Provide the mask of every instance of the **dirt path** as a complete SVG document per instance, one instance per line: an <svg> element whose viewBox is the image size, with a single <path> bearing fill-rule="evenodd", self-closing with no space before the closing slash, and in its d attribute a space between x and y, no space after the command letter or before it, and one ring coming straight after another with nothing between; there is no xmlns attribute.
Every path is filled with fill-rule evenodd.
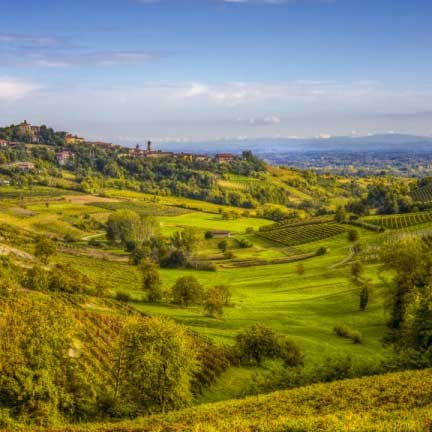
<svg viewBox="0 0 432 432"><path fill-rule="evenodd" d="M32 255L28 253L5 244L0 244L0 255L11 255L11 254L20 259L27 261L35 262L36 258Z"/></svg>
<svg viewBox="0 0 432 432"><path fill-rule="evenodd" d="M354 248L352 247L349 248L350 251L349 255L341 261L329 267L329 269L332 269L340 267L344 265L350 261L353 257L355 253Z"/></svg>

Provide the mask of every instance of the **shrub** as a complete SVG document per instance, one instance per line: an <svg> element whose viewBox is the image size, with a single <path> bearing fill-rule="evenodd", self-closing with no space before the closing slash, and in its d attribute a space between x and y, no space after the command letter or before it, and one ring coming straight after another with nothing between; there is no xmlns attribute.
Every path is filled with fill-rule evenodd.
<svg viewBox="0 0 432 432"><path fill-rule="evenodd" d="M251 242L249 240L245 239L239 239L238 242L239 247L242 248L249 248L253 246Z"/></svg>
<svg viewBox="0 0 432 432"><path fill-rule="evenodd" d="M278 358L283 360L287 366L297 366L302 364L302 357L299 349L291 340L260 324L256 324L236 336L236 348L241 362L248 364L256 364L260 365L265 358Z"/></svg>
<svg viewBox="0 0 432 432"><path fill-rule="evenodd" d="M121 302L130 302L132 299L129 293L121 290L117 292L115 296L116 300L117 300Z"/></svg>
<svg viewBox="0 0 432 432"><path fill-rule="evenodd" d="M304 275L305 271L305 268L303 264L301 263L300 262L297 266L296 271L298 275Z"/></svg>
<svg viewBox="0 0 432 432"><path fill-rule="evenodd" d="M345 338L350 339L354 342L352 343L358 344L362 343L362 336L360 332L352 329L348 326L345 324L336 324L333 330L336 335Z"/></svg>
<svg viewBox="0 0 432 432"><path fill-rule="evenodd" d="M323 247L318 248L316 252L316 256L320 256L325 255L328 251L328 249L327 248L323 246Z"/></svg>
<svg viewBox="0 0 432 432"><path fill-rule="evenodd" d="M347 237L349 241L354 242L358 241L359 237L359 234L357 230L355 229L350 229L347 234Z"/></svg>
<svg viewBox="0 0 432 432"><path fill-rule="evenodd" d="M54 254L56 250L55 243L51 240L45 237L41 237L37 239L35 247L35 256L39 259L45 264L47 264L50 257Z"/></svg>

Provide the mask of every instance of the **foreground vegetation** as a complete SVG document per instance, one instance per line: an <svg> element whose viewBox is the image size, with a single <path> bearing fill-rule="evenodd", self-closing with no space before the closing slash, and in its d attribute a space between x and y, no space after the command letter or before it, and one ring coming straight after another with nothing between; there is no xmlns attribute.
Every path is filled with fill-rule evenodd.
<svg viewBox="0 0 432 432"><path fill-rule="evenodd" d="M406 372L338 382L329 384L322 384L234 401L202 406L165 415L139 419L133 422L107 425L89 425L74 427L63 427L52 431L75 432L88 431L113 432L152 431L219 431L251 432L259 430L272 432L293 431L355 431L370 432L405 431L422 432L430 430L432 423L432 387L426 384L432 380L432 371L427 370L418 372Z"/></svg>

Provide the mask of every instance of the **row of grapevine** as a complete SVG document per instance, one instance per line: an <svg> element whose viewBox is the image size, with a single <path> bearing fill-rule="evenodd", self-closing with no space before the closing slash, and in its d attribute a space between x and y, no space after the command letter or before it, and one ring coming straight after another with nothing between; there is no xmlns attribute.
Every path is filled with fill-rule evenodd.
<svg viewBox="0 0 432 432"><path fill-rule="evenodd" d="M331 223L323 223L319 224L315 223L311 224L292 226L275 230L267 231L263 231L259 233L260 236L275 242L280 243L286 246L293 246L325 239L331 237L341 234L345 232L345 227Z"/></svg>
<svg viewBox="0 0 432 432"><path fill-rule="evenodd" d="M286 219L280 222L275 223L270 225L267 225L260 227L259 231L269 231L278 230L284 228L295 227L309 225L322 224L330 221L332 219L329 217L322 218L318 218L302 220L294 222L293 223L293 219Z"/></svg>
<svg viewBox="0 0 432 432"><path fill-rule="evenodd" d="M402 214L387 216L372 218L363 221L369 224L375 225L387 229L401 229L406 228L410 226L418 225L432 221L432 212L417 212L419 213Z"/></svg>
<svg viewBox="0 0 432 432"><path fill-rule="evenodd" d="M423 202L432 202L432 185L427 185L425 186L420 188L412 192L411 195L414 201Z"/></svg>

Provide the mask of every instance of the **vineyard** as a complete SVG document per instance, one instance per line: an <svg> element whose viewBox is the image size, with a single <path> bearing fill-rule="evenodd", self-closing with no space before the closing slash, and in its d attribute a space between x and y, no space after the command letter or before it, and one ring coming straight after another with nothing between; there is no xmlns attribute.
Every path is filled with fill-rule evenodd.
<svg viewBox="0 0 432 432"><path fill-rule="evenodd" d="M190 211L182 208L160 204L159 203L138 201L124 201L122 202L92 202L88 203L89 206L102 208L108 210L113 211L123 209L134 211L144 216L177 216L189 213Z"/></svg>
<svg viewBox="0 0 432 432"><path fill-rule="evenodd" d="M381 227L385 229L401 229L416 225L427 223L432 221L432 212L419 212L417 213L402 214L370 218L372 219L365 219L364 222Z"/></svg>
<svg viewBox="0 0 432 432"><path fill-rule="evenodd" d="M292 246L317 241L339 235L345 232L345 228L339 225L331 223L308 223L310 224L294 225L269 231L262 231L258 233L258 235L275 242L288 246Z"/></svg>
<svg viewBox="0 0 432 432"><path fill-rule="evenodd" d="M419 202L431 202L432 200L432 185L428 185L413 191L411 194L413 200Z"/></svg>
<svg viewBox="0 0 432 432"><path fill-rule="evenodd" d="M423 371L405 372L310 386L237 400L201 406L161 415L146 417L137 420L113 424L87 425L63 428L54 428L50 431L59 431L81 432L87 431L102 432L191 431L202 432L206 431L237 432L267 431L271 432L294 431L312 432L317 431L373 431L377 432L398 431L424 432L432 429L432 387L424 384L431 381L432 375L430 370Z"/></svg>
<svg viewBox="0 0 432 432"><path fill-rule="evenodd" d="M260 231L269 231L278 230L284 228L303 226L307 225L322 224L328 222L332 219L328 217L326 218L319 218L309 219L298 221L293 222L293 220L288 218L280 222L274 223L275 224L266 225L260 228Z"/></svg>

